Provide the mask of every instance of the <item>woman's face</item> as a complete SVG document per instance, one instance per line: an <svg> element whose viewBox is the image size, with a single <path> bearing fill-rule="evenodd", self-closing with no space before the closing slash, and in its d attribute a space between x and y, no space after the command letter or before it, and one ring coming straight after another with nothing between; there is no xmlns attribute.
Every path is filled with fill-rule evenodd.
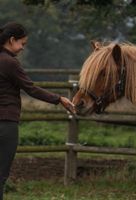
<svg viewBox="0 0 136 200"><path fill-rule="evenodd" d="M16 39L13 37L11 37L9 42L10 44L10 48L13 53L17 55L20 51L24 50L24 48L27 42L28 38L26 35L25 37L24 37L20 39Z"/></svg>

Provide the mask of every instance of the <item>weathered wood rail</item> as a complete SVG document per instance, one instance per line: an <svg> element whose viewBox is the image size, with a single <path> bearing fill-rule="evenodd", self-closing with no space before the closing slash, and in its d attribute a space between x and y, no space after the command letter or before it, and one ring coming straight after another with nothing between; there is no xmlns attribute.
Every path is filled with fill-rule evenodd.
<svg viewBox="0 0 136 200"><path fill-rule="evenodd" d="M136 125L136 117L135 113L125 113L125 116L120 113L105 113L100 115L94 114L89 117L72 116L72 115L63 110L61 111L54 111L46 113L47 112L38 113L37 111L31 115L31 113L27 112L22 112L21 119L23 121L46 121L44 120L53 121L67 121L69 124L68 134L67 136L66 145L61 146L39 147L23 147L19 146L17 151L18 153L35 152L66 152L65 163L64 180L64 184L67 185L75 180L76 180L77 172L77 156L78 152L98 153L111 154L136 155L136 149L126 148L113 148L99 147L95 147L83 146L78 144L78 124L79 120L84 120L101 122L106 123L122 124L129 125ZM74 81L72 76L72 79L67 82L35 82L36 85L44 88L57 89L67 89L69 93L69 98L71 99L77 87L77 81ZM30 69L32 70L25 70L29 73L57 73L76 74L80 71L76 70L34 70Z"/></svg>
<svg viewBox="0 0 136 200"><path fill-rule="evenodd" d="M79 69L67 69L69 68L63 69L46 69L40 68L42 69L26 69L25 71L29 74L35 74L33 73L40 74L64 74L71 75L75 75L79 74Z"/></svg>
<svg viewBox="0 0 136 200"><path fill-rule="evenodd" d="M132 148L119 148L103 147L95 147L83 146L79 144L75 144L74 146L73 144L73 151L77 152L94 153L108 154L127 155L136 155L136 149ZM62 145L56 146L58 145L55 145L51 146L19 146L17 151L19 152L17 153L33 153L50 152L65 152L69 151L69 149L68 145Z"/></svg>

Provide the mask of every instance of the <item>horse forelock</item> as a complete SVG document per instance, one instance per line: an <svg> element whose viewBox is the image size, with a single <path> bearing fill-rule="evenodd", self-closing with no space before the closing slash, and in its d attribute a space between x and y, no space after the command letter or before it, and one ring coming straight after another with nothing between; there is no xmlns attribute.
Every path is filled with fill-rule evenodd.
<svg viewBox="0 0 136 200"><path fill-rule="evenodd" d="M89 90L93 91L96 83L99 81L99 76L102 71L106 72L104 78L103 76L104 85L105 89L108 85L109 81L110 81L112 88L108 88L113 91L116 99L115 90L115 88L117 81L119 71L115 62L112 55L112 50L115 44L111 43L110 45L104 46L97 51L94 51L86 60L83 65L82 69L80 73L79 87L86 91L90 91ZM122 43L124 44L119 44L121 48L122 61L122 65L125 65L126 73L125 95L125 96L133 102L131 103L136 103L136 46L132 44Z"/></svg>

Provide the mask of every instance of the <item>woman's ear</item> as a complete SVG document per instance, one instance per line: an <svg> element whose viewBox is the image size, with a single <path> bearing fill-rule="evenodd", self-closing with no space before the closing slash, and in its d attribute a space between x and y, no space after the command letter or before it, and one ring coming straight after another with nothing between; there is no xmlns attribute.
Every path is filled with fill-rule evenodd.
<svg viewBox="0 0 136 200"><path fill-rule="evenodd" d="M11 43L12 45L15 40L15 37L11 36L13 37L10 37L9 41L10 45Z"/></svg>
<svg viewBox="0 0 136 200"><path fill-rule="evenodd" d="M112 54L113 58L117 66L120 66L122 62L122 56L120 55L122 55L121 51L121 47L117 44L113 47Z"/></svg>

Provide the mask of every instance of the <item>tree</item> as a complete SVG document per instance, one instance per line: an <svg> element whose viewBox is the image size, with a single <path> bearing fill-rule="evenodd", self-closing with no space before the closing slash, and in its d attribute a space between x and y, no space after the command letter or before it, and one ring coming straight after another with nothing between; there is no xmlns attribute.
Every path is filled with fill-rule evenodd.
<svg viewBox="0 0 136 200"><path fill-rule="evenodd" d="M42 4L44 5L48 3L60 3L60 2L73 5L74 3L75 7L77 5L93 5L97 7L107 6L108 5L113 3L113 0L100 0L102 1L98 0L72 0L74 1L68 0L63 1L65 0L23 0L23 4L24 3L27 5L35 5Z"/></svg>
<svg viewBox="0 0 136 200"><path fill-rule="evenodd" d="M132 30L134 31L135 29L136 23L135 25L136 0L80 0L41 0L25 0L22 2L29 4L37 5L42 3L45 7L46 10L50 10L50 7L54 7L54 9L58 10L57 12L61 13L62 17L62 19L66 19L70 23L75 25L77 30L82 32L88 39L93 37L95 38L107 40L111 39L124 40L132 40L129 36L130 33L131 37L133 35ZM132 37L133 39L136 37ZM135 36L135 31L134 34Z"/></svg>
<svg viewBox="0 0 136 200"><path fill-rule="evenodd" d="M124 41L128 40L134 43L136 42L136 25L135 16L136 10L135 1L118 0L106 1L102 0L102 1L95 0L91 1L84 1L70 0L44 0L44 5L41 0L36 2L39 4L32 5L31 4L27 5L18 0L13 0L11 5L10 0L1 0L0 14L0 18L1 24L14 20L24 24L30 32L29 42L28 40L27 50L24 55L22 60L23 60L26 67L50 67L55 68L72 67L81 67L83 62L90 52L90 40L94 39L104 41L111 40L120 41ZM16 6L18 9L14 10ZM109 2L105 4L105 2Z"/></svg>

